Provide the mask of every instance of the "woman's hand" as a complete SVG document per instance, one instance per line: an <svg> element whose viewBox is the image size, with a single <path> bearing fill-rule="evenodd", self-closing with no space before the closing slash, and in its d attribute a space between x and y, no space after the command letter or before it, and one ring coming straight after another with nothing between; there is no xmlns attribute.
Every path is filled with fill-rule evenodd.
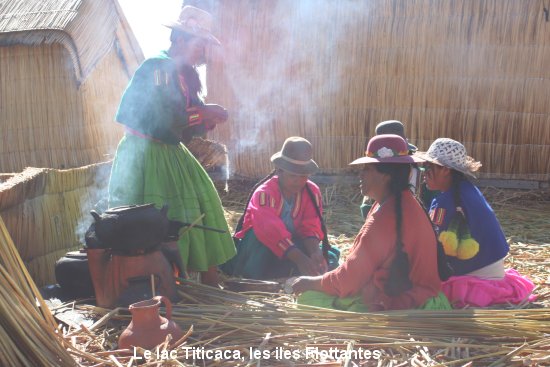
<svg viewBox="0 0 550 367"><path fill-rule="evenodd" d="M299 270L302 275L308 275L312 276L322 274L319 270L316 262L305 254L299 249L295 247L289 250L287 254L287 258L296 264Z"/></svg>
<svg viewBox="0 0 550 367"><path fill-rule="evenodd" d="M328 266L321 249L319 239L312 237L310 237L303 240L304 245L306 252L311 259L315 262L319 274L323 274L328 270Z"/></svg>
<svg viewBox="0 0 550 367"><path fill-rule="evenodd" d="M327 272L328 268L328 266L326 260L323 255L322 250L318 247L317 246L317 250L312 253L311 252L310 258L316 263L317 267L318 270L320 274Z"/></svg>
<svg viewBox="0 0 550 367"><path fill-rule="evenodd" d="M221 106L216 104L205 104L201 109L202 118L206 126L209 130L214 128L218 123L223 123L227 120L229 116L227 110Z"/></svg>
<svg viewBox="0 0 550 367"><path fill-rule="evenodd" d="M293 292L298 294L310 290L322 291L321 282L322 277L320 276L310 277L312 276L300 276L294 280L294 281L291 285Z"/></svg>

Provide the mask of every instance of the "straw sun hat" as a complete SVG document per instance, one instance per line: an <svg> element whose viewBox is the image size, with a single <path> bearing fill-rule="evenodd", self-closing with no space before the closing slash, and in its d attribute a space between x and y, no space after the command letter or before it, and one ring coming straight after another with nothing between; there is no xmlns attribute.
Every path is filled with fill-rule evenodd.
<svg viewBox="0 0 550 367"><path fill-rule="evenodd" d="M481 163L468 156L465 147L459 142L449 138L437 138L430 146L427 152L417 152L416 154L428 162L453 169L475 178L475 172L481 167Z"/></svg>
<svg viewBox="0 0 550 367"><path fill-rule="evenodd" d="M212 15L204 10L188 5L182 8L179 18L175 21L173 21L163 24L167 27L179 30L192 35L206 39L212 43L220 46L219 40L212 34Z"/></svg>
<svg viewBox="0 0 550 367"><path fill-rule="evenodd" d="M405 139L399 135L391 134L383 134L381 135L376 135L369 140L365 154L365 156L357 159L349 164L353 165L371 163L398 163L409 164L423 162L425 161L415 155L410 155L408 145Z"/></svg>
<svg viewBox="0 0 550 367"><path fill-rule="evenodd" d="M312 158L312 147L309 141L301 137L288 137L285 141L281 150L273 155L271 158L271 162L277 167L292 173L300 175L309 175L315 173L319 168L316 162Z"/></svg>

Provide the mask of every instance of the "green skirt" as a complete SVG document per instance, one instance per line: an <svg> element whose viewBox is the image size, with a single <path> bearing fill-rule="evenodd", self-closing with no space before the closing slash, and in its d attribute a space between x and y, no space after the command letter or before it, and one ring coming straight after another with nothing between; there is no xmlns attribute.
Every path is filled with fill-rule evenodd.
<svg viewBox="0 0 550 367"><path fill-rule="evenodd" d="M205 271L212 266L222 264L234 256L236 251L225 217L221 201L212 181L201 165L183 144L173 145L165 144L128 134L122 138L118 146L112 168L109 186L109 207L136 204L154 203L158 208L168 204L168 219L191 223L203 214L204 218L198 224L225 230L225 234L193 228L180 235L178 243L183 262L187 270Z"/></svg>
<svg viewBox="0 0 550 367"><path fill-rule="evenodd" d="M331 296L323 292L317 291L306 291L299 296L297 300L298 304L325 308L353 312L369 312L367 305L365 305L361 296L346 297L342 298L335 296ZM417 309L432 310L451 310L452 308L446 296L440 291L438 295L430 298L420 307Z"/></svg>
<svg viewBox="0 0 550 367"><path fill-rule="evenodd" d="M235 240L237 251L237 255L220 267L222 271L229 275L253 279L271 279L282 278L300 275L298 267L291 261L287 259L279 259L268 247L258 240L253 229L251 229L246 233L244 238ZM332 247L328 252L328 270L334 270L338 265L340 252L336 247ZM305 252L305 248L302 239L298 238L291 238L298 249ZM319 243L320 248L322 249L322 243Z"/></svg>

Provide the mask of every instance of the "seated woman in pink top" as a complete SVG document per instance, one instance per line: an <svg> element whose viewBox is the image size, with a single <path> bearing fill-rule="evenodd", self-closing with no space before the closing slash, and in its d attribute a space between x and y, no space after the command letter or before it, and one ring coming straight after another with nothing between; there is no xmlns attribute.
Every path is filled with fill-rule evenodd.
<svg viewBox="0 0 550 367"><path fill-rule="evenodd" d="M369 212L365 222L356 238L353 246L344 263L335 269L320 276L300 276L292 283L293 291L301 294L297 303L329 308L361 312L372 311L421 308L430 309L451 309L450 305L441 291L441 281L438 273L436 237L428 216L413 195L409 188L409 180L411 164L423 161L414 155L409 155L407 143L403 138L397 135L388 134L375 136L369 141L366 152L366 156L353 161L351 165L362 165L361 178L361 193L374 199L375 203Z"/></svg>
<svg viewBox="0 0 550 367"><path fill-rule="evenodd" d="M307 178L319 169L312 157L312 148L310 142L300 137L289 137L284 143L282 149L270 158L276 169L255 187L247 205L245 212L236 228L237 255L221 267L224 272L231 275L254 279L270 279L301 275L317 275L327 271L326 256L332 264L331 258L332 252L322 251L320 244L326 236L321 221L322 210L321 193L317 185Z"/></svg>

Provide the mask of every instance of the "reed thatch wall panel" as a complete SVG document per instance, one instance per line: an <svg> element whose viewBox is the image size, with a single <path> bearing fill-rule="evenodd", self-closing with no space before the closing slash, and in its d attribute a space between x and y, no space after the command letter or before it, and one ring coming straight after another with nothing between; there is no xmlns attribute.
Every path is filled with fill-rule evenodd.
<svg viewBox="0 0 550 367"><path fill-rule="evenodd" d="M73 72L66 67L67 55L66 51L61 45L55 44L50 46L34 47L20 46L0 47L0 74L7 78L2 78L0 100L4 107L0 111L3 134L3 143L0 149L0 166L4 172L17 172L28 166L61 168L79 166L81 161L80 149L86 146L86 137L80 123L83 115L82 98L76 91Z"/></svg>
<svg viewBox="0 0 550 367"><path fill-rule="evenodd" d="M73 21L69 23L65 30L71 35L77 48L79 57L78 61L81 66L81 81L86 79L95 67L98 62L112 49L115 39L118 20L117 12L115 11L114 0L91 0L86 1L82 1L78 10L78 14Z"/></svg>
<svg viewBox="0 0 550 367"><path fill-rule="evenodd" d="M0 46L19 44L34 46L57 43L61 44L67 49L72 61L76 78L79 83L86 79L97 63L113 46L118 22L116 8L114 0L66 0L62 1L56 0L8 0L0 2Z"/></svg>
<svg viewBox="0 0 550 367"><path fill-rule="evenodd" d="M546 21L543 3L535 0L420 0L330 1L242 0L230 2L218 2L215 11L216 27L224 46L211 49L208 73L208 100L225 105L230 112L230 121L212 132L211 137L227 144L233 171L239 174L256 177L266 174L271 168L269 158L289 135L303 135L314 143L315 157L325 173L340 173L347 170L347 163L363 153L365 141L373 134L376 123L389 119L399 119L405 123L409 139L423 150L437 137L450 137L463 142L475 158L482 161L481 177L550 180L550 160L546 159L550 146L550 73L547 65L550 58L550 22Z"/></svg>
<svg viewBox="0 0 550 367"><path fill-rule="evenodd" d="M127 74L128 78L132 77L134 72L144 59L144 56L140 46L136 39L124 14L119 4L118 0L113 0L117 16L119 21L116 30L115 50L120 59Z"/></svg>
<svg viewBox="0 0 550 367"><path fill-rule="evenodd" d="M132 74L143 59L143 55L132 34L124 17L121 13L118 27L94 23L81 25L88 37L94 36L93 27L117 30L116 48L112 43L107 43L110 51L102 55L101 61L86 64L95 67L87 71L89 76L79 86L70 54L62 44L56 43L33 46L15 45L0 48L0 119L3 131L0 148L0 172L19 172L27 166L61 168L77 167L109 159L113 155L122 133L122 127L113 122L119 99ZM93 58L90 48L94 48L91 44L83 47L82 58ZM83 4L78 11L96 14L85 9L88 5ZM105 43L101 37L95 40L103 47ZM90 40L76 42L83 45ZM111 0L109 9L115 9Z"/></svg>
<svg viewBox="0 0 550 367"><path fill-rule="evenodd" d="M82 128L87 139L86 144L82 146L88 148L90 152L84 152L89 158L80 165L108 160L113 157L118 143L123 134L122 125L115 123L114 119L120 98L129 80L126 69L133 73L138 64L134 61L132 65L123 66L120 59L113 49L97 66L79 90L83 101Z"/></svg>
<svg viewBox="0 0 550 367"><path fill-rule="evenodd" d="M23 260L27 264L30 273L37 284L42 285L55 282L54 271L55 261L68 251L80 247L84 242L84 233L93 219L88 213L95 205L106 197L106 190L111 164L108 162L66 170L29 168L0 183L0 214Z"/></svg>

